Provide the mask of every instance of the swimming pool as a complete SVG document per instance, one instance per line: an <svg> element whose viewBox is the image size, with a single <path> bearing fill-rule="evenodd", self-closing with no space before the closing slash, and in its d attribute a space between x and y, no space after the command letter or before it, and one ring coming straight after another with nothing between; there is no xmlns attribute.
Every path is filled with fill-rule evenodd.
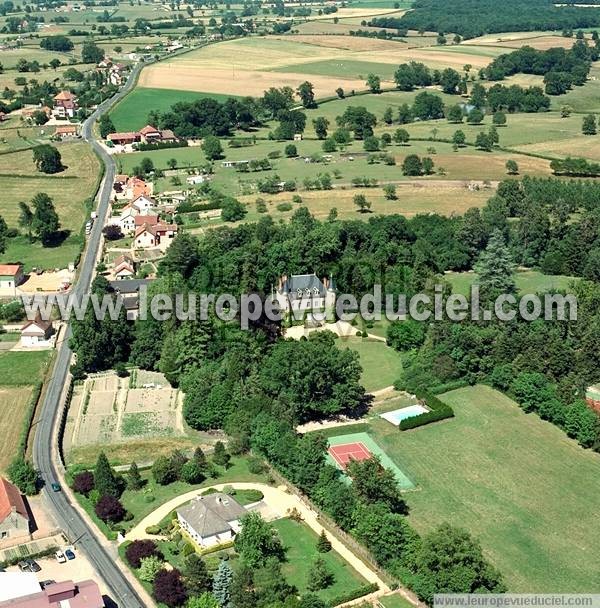
<svg viewBox="0 0 600 608"><path fill-rule="evenodd" d="M419 404L409 406L399 409L381 414L380 417L397 426L399 425L402 420L428 412L429 410L425 407Z"/></svg>

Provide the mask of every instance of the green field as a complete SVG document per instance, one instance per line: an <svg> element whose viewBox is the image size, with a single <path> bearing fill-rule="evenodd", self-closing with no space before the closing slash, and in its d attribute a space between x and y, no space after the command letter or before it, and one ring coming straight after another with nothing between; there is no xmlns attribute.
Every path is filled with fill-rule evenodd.
<svg viewBox="0 0 600 608"><path fill-rule="evenodd" d="M310 75L320 75L336 77L353 78L366 78L369 73L377 74L383 80L392 81L396 70L397 66L393 64L371 62L348 59L334 59L313 62L289 65L275 68L270 71L281 72L295 72Z"/></svg>
<svg viewBox="0 0 600 608"><path fill-rule="evenodd" d="M110 116L117 131L131 131L139 129L146 125L148 113L153 110L157 110L161 112L167 111L174 103L182 101L191 101L205 97L209 97L223 101L231 95L223 95L203 93L182 90L149 88L137 87L132 91L111 111Z"/></svg>
<svg viewBox="0 0 600 608"><path fill-rule="evenodd" d="M288 582L296 587L301 594L306 593L310 568L315 558L319 557L323 559L334 576L334 582L328 587L317 593L323 600L327 601L339 595L348 593L354 589L366 584L365 579L357 572L338 554L333 550L324 554L318 553L316 546L319 537L306 524L285 518L274 521L273 525L278 532L286 552L286 560L283 565L283 572Z"/></svg>
<svg viewBox="0 0 600 608"><path fill-rule="evenodd" d="M564 105L568 105L576 112L600 112L600 67L596 63L590 72L590 79L583 87L575 87L570 91L564 95L553 97L553 108L558 109Z"/></svg>
<svg viewBox="0 0 600 608"><path fill-rule="evenodd" d="M485 554L504 575L511 592L589 592L599 588L600 532L596 519L600 504L600 469L598 455L579 446L559 429L533 415L525 415L511 399L485 386L474 386L446 393L442 398L454 408L455 419L405 432L380 419L373 419L370 432L391 458L401 466L419 486L420 491L406 494L411 521L421 533L446 521L469 530L481 543Z"/></svg>
<svg viewBox="0 0 600 608"><path fill-rule="evenodd" d="M531 294L553 290L568 290L572 281L578 281L579 278L559 275L545 275L539 271L520 271L515 273L515 280L517 288L520 294ZM469 295L471 285L476 278L476 274L472 272L467 272L461 273L451 272L444 275L444 279L450 282L455 293L459 293L465 295Z"/></svg>
<svg viewBox="0 0 600 608"><path fill-rule="evenodd" d="M0 384L4 386L25 386L30 385L42 379L48 362L51 357L51 351L37 351L31 352L18 351L14 352L0 352Z"/></svg>
<svg viewBox="0 0 600 608"><path fill-rule="evenodd" d="M34 267L48 269L63 268L75 259L80 247L80 231L87 213L86 200L94 197L100 173L100 163L90 147L84 142L58 144L65 170L54 175L46 175L38 172L33 163L31 150L24 150L0 155L0 173L2 184L0 191L0 214L10 227L18 228L19 201L29 202L38 192L45 192L52 198L61 223L61 230L66 231L67 238L57 247L43 248L38 242L29 243L26 236L8 239L6 252L0 256L0 263L23 262L27 271Z"/></svg>
<svg viewBox="0 0 600 608"><path fill-rule="evenodd" d="M351 338L338 339L338 346L350 348L358 353L363 371L361 378L361 382L367 391L372 391L382 389L392 385L400 376L402 372L402 361L399 353L388 346L384 342L366 338L349 337Z"/></svg>

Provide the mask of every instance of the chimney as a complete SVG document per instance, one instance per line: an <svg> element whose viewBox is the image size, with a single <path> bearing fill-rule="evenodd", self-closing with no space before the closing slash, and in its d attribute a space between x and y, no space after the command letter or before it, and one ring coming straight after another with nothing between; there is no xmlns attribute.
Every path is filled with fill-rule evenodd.
<svg viewBox="0 0 600 608"><path fill-rule="evenodd" d="M323 286L324 284L325 289L328 289L329 285L329 281L327 277L324 277L322 280Z"/></svg>

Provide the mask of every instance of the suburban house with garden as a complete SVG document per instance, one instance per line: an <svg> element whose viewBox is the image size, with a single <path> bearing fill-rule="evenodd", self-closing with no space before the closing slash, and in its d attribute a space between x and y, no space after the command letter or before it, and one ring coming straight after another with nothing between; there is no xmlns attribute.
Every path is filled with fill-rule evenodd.
<svg viewBox="0 0 600 608"><path fill-rule="evenodd" d="M30 533L30 517L23 498L18 488L5 479L0 477L0 546L11 543L16 539L22 539L28 537Z"/></svg>
<svg viewBox="0 0 600 608"><path fill-rule="evenodd" d="M335 307L336 297L336 290L333 278L327 278L319 279L316 274L293 275L289 276L285 275L280 277L275 296L281 311L286 315L303 312L307 313L332 311Z"/></svg>
<svg viewBox="0 0 600 608"><path fill-rule="evenodd" d="M202 548L210 547L233 540L236 534L240 529L240 519L248 512L232 497L223 493L214 493L195 498L186 505L177 510L177 517L182 530L184 531Z"/></svg>
<svg viewBox="0 0 600 608"><path fill-rule="evenodd" d="M158 248L164 252L169 246L178 231L178 226L175 224L165 224L158 222L158 216L141 216L142 222L136 229L132 245L132 249L143 249Z"/></svg>
<svg viewBox="0 0 600 608"><path fill-rule="evenodd" d="M43 347L48 347L53 346L52 336L54 335L54 330L52 322L49 320L45 321L38 315L35 320L27 321L21 328L21 346L26 348Z"/></svg>
<svg viewBox="0 0 600 608"><path fill-rule="evenodd" d="M53 107L52 114L55 118L64 119L73 118L78 110L77 97L69 91L65 91L63 90L53 97Z"/></svg>
<svg viewBox="0 0 600 608"><path fill-rule="evenodd" d="M113 267L113 273L115 280L119 281L133 279L135 275L135 261L128 255L124 254L119 256L114 260Z"/></svg>

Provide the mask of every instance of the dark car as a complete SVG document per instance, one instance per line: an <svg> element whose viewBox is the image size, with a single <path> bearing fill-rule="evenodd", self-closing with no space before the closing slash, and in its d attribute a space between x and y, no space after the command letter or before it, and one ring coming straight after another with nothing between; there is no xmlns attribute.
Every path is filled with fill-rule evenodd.
<svg viewBox="0 0 600 608"><path fill-rule="evenodd" d="M51 487L54 492L58 492L61 491L61 487L59 483L55 482L54 481L51 485Z"/></svg>
<svg viewBox="0 0 600 608"><path fill-rule="evenodd" d="M66 549L64 552L64 554L67 558L68 560L72 560L76 557L74 553L71 549Z"/></svg>
<svg viewBox="0 0 600 608"><path fill-rule="evenodd" d="M42 569L34 560L30 559L22 560L18 565L19 569L23 572L38 572Z"/></svg>

